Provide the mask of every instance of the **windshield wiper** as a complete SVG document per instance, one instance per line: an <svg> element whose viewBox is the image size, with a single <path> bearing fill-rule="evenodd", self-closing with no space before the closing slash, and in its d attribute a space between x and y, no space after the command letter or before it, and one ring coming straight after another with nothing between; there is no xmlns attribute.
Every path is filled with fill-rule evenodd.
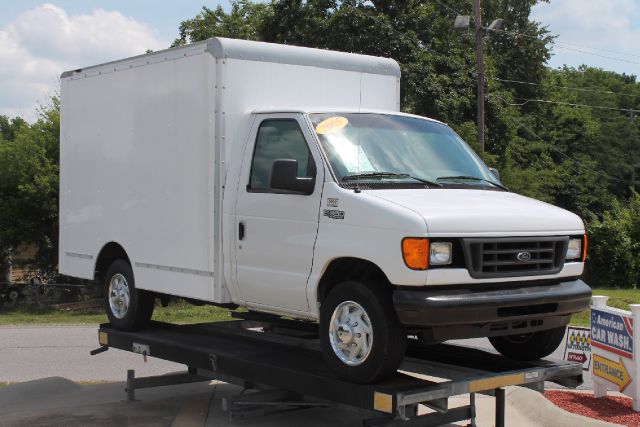
<svg viewBox="0 0 640 427"><path fill-rule="evenodd" d="M360 179L373 178L400 178L398 179L407 178L412 179L428 185L442 187L442 184L435 182L412 176L408 174L404 173L382 172L371 172L367 173L364 173L348 175L343 177L341 181L347 181Z"/></svg>
<svg viewBox="0 0 640 427"><path fill-rule="evenodd" d="M447 176L439 177L438 176L437 181L443 180L464 179L472 180L476 181L480 181L488 183L505 191L510 191L507 187L502 184L483 178L471 176L461 175L459 176Z"/></svg>

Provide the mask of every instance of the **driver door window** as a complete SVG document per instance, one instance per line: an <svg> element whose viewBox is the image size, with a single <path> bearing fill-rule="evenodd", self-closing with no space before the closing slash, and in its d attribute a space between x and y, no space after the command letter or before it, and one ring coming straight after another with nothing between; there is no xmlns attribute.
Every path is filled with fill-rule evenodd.
<svg viewBox="0 0 640 427"><path fill-rule="evenodd" d="M273 163L279 159L295 159L298 163L298 177L314 176L315 166L304 136L296 119L266 119L261 123L257 133L255 147L252 160L249 184L246 189L251 192L279 192L270 188L270 176Z"/></svg>

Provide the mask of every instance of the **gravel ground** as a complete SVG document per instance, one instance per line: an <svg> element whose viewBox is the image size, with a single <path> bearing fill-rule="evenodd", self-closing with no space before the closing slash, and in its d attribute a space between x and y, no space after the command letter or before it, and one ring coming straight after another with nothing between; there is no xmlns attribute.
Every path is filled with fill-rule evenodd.
<svg viewBox="0 0 640 427"><path fill-rule="evenodd" d="M640 426L640 412L635 412L632 406L633 402L631 398L620 396L608 396L603 398L597 399L591 394L556 390L549 390L545 392L545 396L557 406L567 411L611 423L620 424L626 426Z"/></svg>

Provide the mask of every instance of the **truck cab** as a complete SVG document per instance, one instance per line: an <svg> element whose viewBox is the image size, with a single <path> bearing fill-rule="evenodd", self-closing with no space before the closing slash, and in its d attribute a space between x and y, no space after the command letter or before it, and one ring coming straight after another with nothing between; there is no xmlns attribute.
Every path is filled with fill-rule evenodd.
<svg viewBox="0 0 640 427"><path fill-rule="evenodd" d="M315 322L326 362L340 378L365 384L393 375L403 358L408 337L430 343L462 338L487 337L498 351L511 359L530 360L548 356L560 343L571 315L588 307L591 290L581 279L588 243L582 220L568 211L511 192L458 135L443 122L399 112L399 66L392 60L311 49L212 38L209 42L67 73L62 77L61 219L61 273L98 280L105 288L105 307L112 325L125 330L143 328L151 316L155 298L173 296ZM122 125L122 114L138 118ZM117 103L121 109L113 113L106 105ZM84 97L90 88L96 96Z"/></svg>
<svg viewBox="0 0 640 427"><path fill-rule="evenodd" d="M439 342L454 338L489 337L497 350L514 359L536 359L550 354L559 344L570 316L588 305L591 290L579 278L583 271L586 242L582 221L571 212L510 192L460 137L442 122L395 112L305 112L291 113L256 111L235 191L236 244L235 249L236 291L246 308L321 321L326 346L337 356L336 365L358 366L371 356L372 342L394 339L390 336L377 339L371 325L384 323L392 335L414 335L427 342ZM373 302L387 309L373 315ZM396 336L395 348L404 346Z"/></svg>

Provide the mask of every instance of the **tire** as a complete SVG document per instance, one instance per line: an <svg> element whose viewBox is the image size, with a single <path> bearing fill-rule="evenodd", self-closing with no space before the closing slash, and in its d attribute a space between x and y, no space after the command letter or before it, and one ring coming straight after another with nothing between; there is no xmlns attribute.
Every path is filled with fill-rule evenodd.
<svg viewBox="0 0 640 427"><path fill-rule="evenodd" d="M153 293L148 291L136 289L132 270L130 264L120 259L113 262L107 271L104 284L105 288L104 297L105 305L105 309L110 322L115 328L120 330L131 331L140 329L147 325L153 313L155 299Z"/></svg>
<svg viewBox="0 0 640 427"><path fill-rule="evenodd" d="M366 384L379 381L395 374L405 354L406 346L406 333L399 321L392 305L392 291L374 282L345 281L332 289L322 304L320 312L320 340L324 359L332 371L340 378L347 381Z"/></svg>
<svg viewBox="0 0 640 427"><path fill-rule="evenodd" d="M565 327L558 327L558 328L518 335L491 337L489 339L494 348L501 354L510 359L520 361L531 361L540 359L549 355L555 351L561 343L564 337L565 331Z"/></svg>

